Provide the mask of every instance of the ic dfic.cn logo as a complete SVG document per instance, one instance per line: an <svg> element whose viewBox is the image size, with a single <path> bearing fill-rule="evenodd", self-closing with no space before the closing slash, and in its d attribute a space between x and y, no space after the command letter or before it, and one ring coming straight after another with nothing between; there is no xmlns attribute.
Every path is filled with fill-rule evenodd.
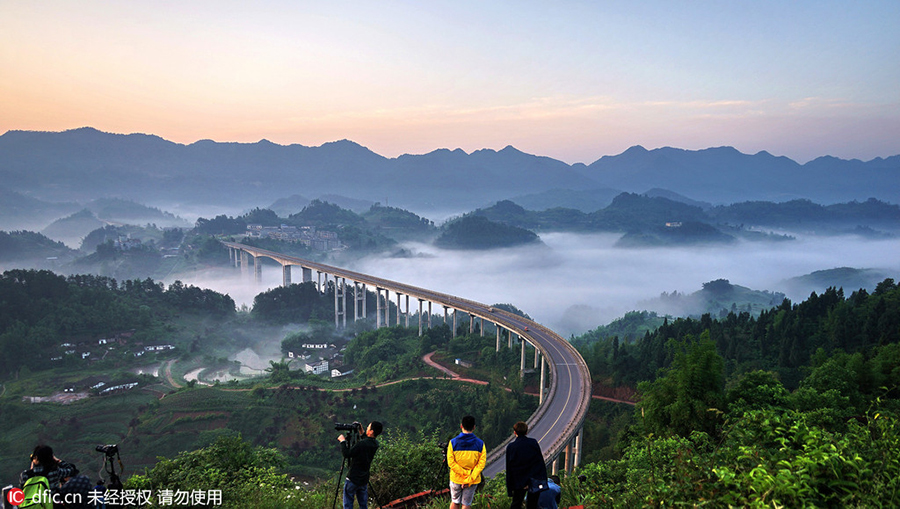
<svg viewBox="0 0 900 509"><path fill-rule="evenodd" d="M25 495L22 489L16 488L11 488L7 493L7 502L14 506L18 506L24 502Z"/></svg>

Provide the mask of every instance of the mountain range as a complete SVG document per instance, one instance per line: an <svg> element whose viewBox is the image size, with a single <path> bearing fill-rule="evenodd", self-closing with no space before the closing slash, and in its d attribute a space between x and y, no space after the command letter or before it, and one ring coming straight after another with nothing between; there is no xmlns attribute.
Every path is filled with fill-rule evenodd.
<svg viewBox="0 0 900 509"><path fill-rule="evenodd" d="M228 207L237 210L263 205L294 195L313 196L335 194L367 202L379 202L427 213L438 210L467 210L508 198L557 192L556 203L575 193L588 205L594 192L602 203L618 192L669 192L714 205L753 200L784 201L802 198L825 204L875 198L892 203L900 203L900 155L863 162L824 156L804 164L764 152L748 155L728 146L695 151L672 148L646 149L637 145L615 156L605 156L590 164L569 164L547 157L526 154L510 146L498 151L487 149L470 152L442 149L425 154L386 158L352 141L342 140L317 146L280 145L264 140L254 143L222 143L206 140L184 145L146 134L110 134L88 127L61 132L8 131L0 137L0 191L53 202L85 202L99 198L119 198L165 208L173 204Z"/></svg>

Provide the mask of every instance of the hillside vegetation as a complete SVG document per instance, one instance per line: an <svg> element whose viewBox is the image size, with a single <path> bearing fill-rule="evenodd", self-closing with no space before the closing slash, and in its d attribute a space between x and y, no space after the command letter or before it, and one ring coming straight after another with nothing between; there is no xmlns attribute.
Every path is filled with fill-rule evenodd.
<svg viewBox="0 0 900 509"><path fill-rule="evenodd" d="M489 444L500 444L515 421L526 418L536 409L536 398L525 395L521 380L513 375L517 352L480 356L488 341L480 336L452 338L447 326L431 328L420 338L415 328L392 327L371 331L372 323L360 322L346 337L316 318L333 309L333 286L319 294L309 282L258 294L251 313L236 313L230 297L177 283L167 286L149 280L121 282L98 276L60 276L49 272L16 270L0 276L0 348L2 354L0 424L3 430L0 477L11 482L22 467L18 461L37 443L52 443L58 455L90 470L100 459L93 450L99 444L118 443L130 475L155 466L158 456L175 456L239 434L253 446L277 448L284 457L283 471L308 479L330 477L339 467L333 423L381 419L393 433L438 433L441 441L456 433L460 411L476 412L481 418L481 434ZM182 378L187 371L234 372L237 366L224 357L298 321L311 321L306 333L290 335L284 341L347 342L346 362L359 368L354 376L338 380L308 374L288 359L272 362L263 377L205 385ZM451 382L421 361L421 355L438 348L479 360L478 375L496 382L486 386ZM144 346L171 345L163 350L146 353ZM300 314L284 314L292 305Z"/></svg>
<svg viewBox="0 0 900 509"><path fill-rule="evenodd" d="M712 338L736 332L727 324L735 318L686 320L677 327L668 326L635 341L634 348L654 352L657 337L668 337L658 368L638 384L641 399L630 420L619 420L613 458L590 461L572 475L563 477L563 506L581 504L591 508L672 506L751 507L892 507L900 503L900 462L894 454L900 445L900 344L896 341L900 328L900 288L887 279L870 295L857 292L845 299L836 291L795 305L787 304L771 311L779 320L762 319L742 337L749 342L768 336L788 350L795 341L777 331L786 326L804 337L831 337L833 341L816 345L813 354L800 362L806 372L789 388L771 368L771 358L761 357L759 366L742 366L736 370L727 342ZM409 476L410 491L385 490L393 496L418 490L440 476L441 450L432 440L386 436L378 467ZM286 477L279 477L274 490L254 491L249 482L240 487L257 494L251 507L268 506L330 508L329 482L297 494ZM189 468L186 454L164 469L160 463L146 478L137 478L134 485L186 490L191 484L180 479ZM477 496L476 504L505 507L508 503L502 474L488 481ZM853 322L864 319L859 328L835 330L828 318L837 314ZM606 343L607 362L616 360L618 343L614 338L594 344ZM597 431L586 423L588 449ZM427 508L445 507L446 500L435 500ZM594 377L605 378L594 362L591 367ZM694 335L694 323L707 327ZM226 505L247 502L231 498ZM247 447L235 442L234 449Z"/></svg>
<svg viewBox="0 0 900 509"><path fill-rule="evenodd" d="M587 361L597 386L637 388L638 407L595 401L585 424L585 466L563 481L564 504L603 507L675 505L829 507L888 507L900 504L900 421L900 287L887 278L870 293L859 289L848 296L834 288L796 304L788 300L755 316L745 312L673 320L642 328L641 322L658 318L638 313L617 328L644 333L630 340L599 334L573 340ZM495 348L493 336L457 334L440 325L419 338L416 330L396 327L360 332L348 342L346 357L360 368L356 379L336 383L293 370L287 363L271 362L268 378L203 387L193 382L174 389L162 378L130 374L139 388L83 398L68 404L23 401L23 396L50 396L54 387L93 383L101 373L120 383L136 364L118 347L97 362L74 358L57 368L51 358L4 364L0 408L3 478L13 477L34 442L52 442L59 455L89 469L100 461L94 445L118 442L128 467L129 487L155 490L223 489L225 507L330 507L328 495L340 466L333 423L379 419L388 425L379 466L385 487L394 473L405 481L383 489L391 498L446 480L441 470L442 446L455 432L460 411L478 416L478 432L492 447L507 435L511 423L532 413L537 401L526 394L534 376L518 377L518 351ZM118 283L94 276L64 277L41 271L9 271L0 280L0 343L6 359L39 344L53 345L71 338L107 336L107 330L154 331L145 340L172 341L175 349L154 355L159 363L218 362L206 349L223 339L223 327L239 338L246 325L283 320L276 308L258 315L239 313L221 295L181 285L165 287L150 280ZM435 349L438 357L474 360L464 375L490 381L486 387L444 380L417 359ZM507 504L502 475L486 483L477 503ZM210 467L223 473L200 488L200 474ZM313 484L300 490L290 477L300 475ZM258 300L280 300L273 293Z"/></svg>
<svg viewBox="0 0 900 509"><path fill-rule="evenodd" d="M443 232L435 241L435 245L449 249L487 249L540 243L538 236L534 233L526 229L491 221L482 216L466 216L446 225Z"/></svg>

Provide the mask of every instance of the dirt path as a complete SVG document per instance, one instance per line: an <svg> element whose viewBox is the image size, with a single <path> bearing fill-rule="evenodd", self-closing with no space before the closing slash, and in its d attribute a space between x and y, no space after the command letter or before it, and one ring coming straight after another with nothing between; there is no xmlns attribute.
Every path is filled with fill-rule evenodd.
<svg viewBox="0 0 900 509"><path fill-rule="evenodd" d="M184 385L177 382L173 376L171 370L172 366L175 362L175 360L170 360L165 362L163 371L166 379L170 385L177 389L178 388L182 388Z"/></svg>
<svg viewBox="0 0 900 509"><path fill-rule="evenodd" d="M432 367L450 376L452 380L483 385L488 385L488 382L480 380L466 378L462 378L459 374L442 365L439 364L432 359L432 356L437 352L433 351L422 357L423 362Z"/></svg>
<svg viewBox="0 0 900 509"><path fill-rule="evenodd" d="M432 357L437 351L433 351L423 356L422 359L427 365L436 369L449 376L451 380L466 383L471 383L481 385L488 385L488 381L466 378L462 378L459 374L444 366L434 361ZM168 383L175 388L180 388L185 385L177 383L172 374L171 369L176 360L165 361L163 372ZM414 377L380 383L372 387L383 387L413 380L430 379L435 379L436 377ZM591 398L607 401L626 404L634 406L636 402L619 399L596 395ZM333 392L344 392L361 389L361 386L356 388L335 389L315 388L315 390L327 390ZM252 389L229 389L222 387L223 390L232 391L248 391ZM533 396L537 396L537 393L525 392ZM300 387L292 386L295 389Z"/></svg>
<svg viewBox="0 0 900 509"><path fill-rule="evenodd" d="M627 404L633 406L637 405L635 402L626 400L607 397L604 396L592 395L592 398L611 402Z"/></svg>

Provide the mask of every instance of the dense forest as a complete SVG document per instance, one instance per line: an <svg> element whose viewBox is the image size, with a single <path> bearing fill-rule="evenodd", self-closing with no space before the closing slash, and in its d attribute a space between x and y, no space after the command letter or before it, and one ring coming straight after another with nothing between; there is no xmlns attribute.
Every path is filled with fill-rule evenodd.
<svg viewBox="0 0 900 509"><path fill-rule="evenodd" d="M194 313L224 318L235 315L235 303L229 296L176 281L168 287L149 279L119 281L106 277L90 275L62 276L49 271L23 270L11 270L0 275L0 376L5 377L25 366L31 370L51 368L54 364L53 359L62 353L62 343L76 344L90 339L95 344L98 338L110 337L124 331L136 332L139 338L145 337L152 338L150 332L165 322L167 317L182 313Z"/></svg>
<svg viewBox="0 0 900 509"><path fill-rule="evenodd" d="M667 319L651 333L648 329L638 341L621 340L617 335L604 341L591 341L597 337L590 335L573 339L594 373L603 373L617 384L633 385L642 380L650 380L659 369L669 366L673 358L668 345L672 338L698 337L706 330L725 361L725 377L759 369L775 371L788 389L795 389L813 355L829 355L838 350L852 354L900 341L900 292L892 279L885 279L870 295L864 288L845 297L842 289L830 288L820 295L812 293L808 299L795 305L787 298L778 306L755 316L746 312L732 313L715 321L708 313L697 319L689 318ZM658 317L646 315L647 320L658 321Z"/></svg>
<svg viewBox="0 0 900 509"><path fill-rule="evenodd" d="M700 320L684 319L665 324L633 342L621 342L615 337L579 345L596 379L608 377L623 383L636 383L640 399L633 423L623 432L616 446L622 457L588 465L580 472L586 480L567 484L576 497L594 507L631 507L637 505L691 505L773 507L895 507L900 501L900 462L894 453L900 445L900 287L887 278L870 295L862 289L845 298L841 290L832 288L795 305L787 301L755 318L743 313L716 320L704 315Z"/></svg>

